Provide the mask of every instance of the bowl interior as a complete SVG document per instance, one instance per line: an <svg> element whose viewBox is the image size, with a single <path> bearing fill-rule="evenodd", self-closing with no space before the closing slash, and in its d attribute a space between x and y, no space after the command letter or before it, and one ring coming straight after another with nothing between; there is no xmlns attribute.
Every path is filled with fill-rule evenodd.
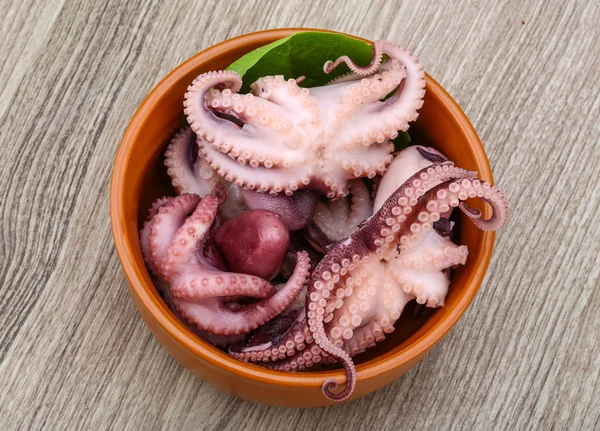
<svg viewBox="0 0 600 431"><path fill-rule="evenodd" d="M184 123L182 102L187 87L197 75L207 71L223 69L245 53L285 35L280 32L274 32L269 35L260 37L246 37L244 44L224 43L197 55L182 65L162 81L148 97L132 121L127 132L131 141L120 180L122 215L120 226L136 269L137 284L143 286L144 292L160 305L161 312L175 318L154 287L144 263L139 245L138 231L152 202L159 197L175 195L164 165L164 150L170 139ZM429 336L427 343L433 344L445 333L465 310L478 288L489 259L494 234L479 231L457 210L454 216L458 222L457 243L468 245L469 255L467 263L454 271L450 290L443 308L434 310L417 307L414 301L409 304L396 325L396 331L376 347L355 358L356 364L364 364L359 369L406 351ZM479 171L481 179L492 181L488 162L476 134L460 109L437 83L428 76L425 100L418 119L409 129L413 142L435 147L444 153L460 167ZM208 348L216 349L201 340L180 324L180 329ZM468 203L482 209L486 218L490 215L489 210L476 201Z"/></svg>

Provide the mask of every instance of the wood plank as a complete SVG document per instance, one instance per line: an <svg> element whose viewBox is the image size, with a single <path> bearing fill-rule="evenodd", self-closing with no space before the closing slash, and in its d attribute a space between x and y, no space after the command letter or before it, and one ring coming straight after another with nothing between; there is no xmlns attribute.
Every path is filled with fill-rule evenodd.
<svg viewBox="0 0 600 431"><path fill-rule="evenodd" d="M275 2L265 0L190 2L38 0L0 2L3 19L0 29L0 185L0 429L205 429L210 430L301 429L600 429L600 289L600 226L594 219L600 208L600 5L596 2L554 0L406 2L320 0ZM498 235L494 256L480 293L461 321L418 366L392 384L360 400L328 408L306 410L276 408L253 404L224 394L197 379L173 361L146 329L129 297L110 234L108 191L113 157L126 124L145 95L169 71L196 52L226 38L262 29L295 26L329 28L374 39L385 38L409 47L419 56L425 67L459 102L483 140L498 184L511 201L512 221Z"/></svg>

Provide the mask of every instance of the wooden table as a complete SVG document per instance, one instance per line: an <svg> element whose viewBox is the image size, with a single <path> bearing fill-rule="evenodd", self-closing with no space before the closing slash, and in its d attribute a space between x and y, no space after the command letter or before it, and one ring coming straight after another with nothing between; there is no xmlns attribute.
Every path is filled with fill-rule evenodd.
<svg viewBox="0 0 600 431"><path fill-rule="evenodd" d="M337 0L274 2L263 0L193 2L44 0L3 1L0 21L0 215L0 429L203 429L218 430L367 429L600 429L600 222L600 3L596 1L519 1L341 2ZM275 408L250 403L224 394L195 378L161 348L145 326L130 299L110 233L108 193L113 158L124 129L140 101L165 74L193 54L221 40L260 29L294 26L329 28L374 39L387 38L410 48L421 58L426 70L454 96L472 121L486 147L496 180L511 202L512 221L499 233L489 272L476 299L457 326L418 366L394 383L362 399L334 407L308 410Z"/></svg>

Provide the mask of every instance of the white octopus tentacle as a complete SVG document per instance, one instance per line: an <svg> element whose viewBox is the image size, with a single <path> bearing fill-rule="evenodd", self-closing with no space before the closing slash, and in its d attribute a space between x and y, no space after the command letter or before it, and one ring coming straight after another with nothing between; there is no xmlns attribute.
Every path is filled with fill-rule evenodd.
<svg viewBox="0 0 600 431"><path fill-rule="evenodd" d="M199 140L198 143L202 154L214 170L221 176L227 180L245 188L274 194L284 192L290 196L294 191L310 183L312 171L309 166L299 167L292 169L285 169L258 167L254 167L238 163L232 158L216 150L207 142Z"/></svg>

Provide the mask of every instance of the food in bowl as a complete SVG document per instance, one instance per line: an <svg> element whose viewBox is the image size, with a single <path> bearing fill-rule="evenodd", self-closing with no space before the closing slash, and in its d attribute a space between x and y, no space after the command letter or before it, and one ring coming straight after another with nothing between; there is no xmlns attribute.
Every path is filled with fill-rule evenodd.
<svg viewBox="0 0 600 431"><path fill-rule="evenodd" d="M357 379L352 358L391 334L406 304L414 299L425 307L442 307L450 285L450 268L466 263L467 246L452 243L452 209L458 207L482 230L496 230L509 217L506 199L493 185L477 179L477 173L460 169L434 148L413 145L399 152L396 143L417 117L425 91L424 72L417 59L406 50L386 41L374 43L370 65L360 67L347 56L323 63L327 74L346 64L351 71L323 85L302 87L316 81L314 77L263 75L252 83L250 93L240 94L245 77L232 70L203 73L194 80L184 98L187 126L172 139L165 153L165 164L178 196L160 198L152 206L139 236L144 258L166 303L200 336L218 346L224 346L232 356L283 371L297 371L338 362L346 369L347 384L339 394L336 381L324 381L323 392L329 399L344 400L352 394ZM468 198L479 198L492 205L493 217L483 221L481 211L465 204Z"/></svg>

